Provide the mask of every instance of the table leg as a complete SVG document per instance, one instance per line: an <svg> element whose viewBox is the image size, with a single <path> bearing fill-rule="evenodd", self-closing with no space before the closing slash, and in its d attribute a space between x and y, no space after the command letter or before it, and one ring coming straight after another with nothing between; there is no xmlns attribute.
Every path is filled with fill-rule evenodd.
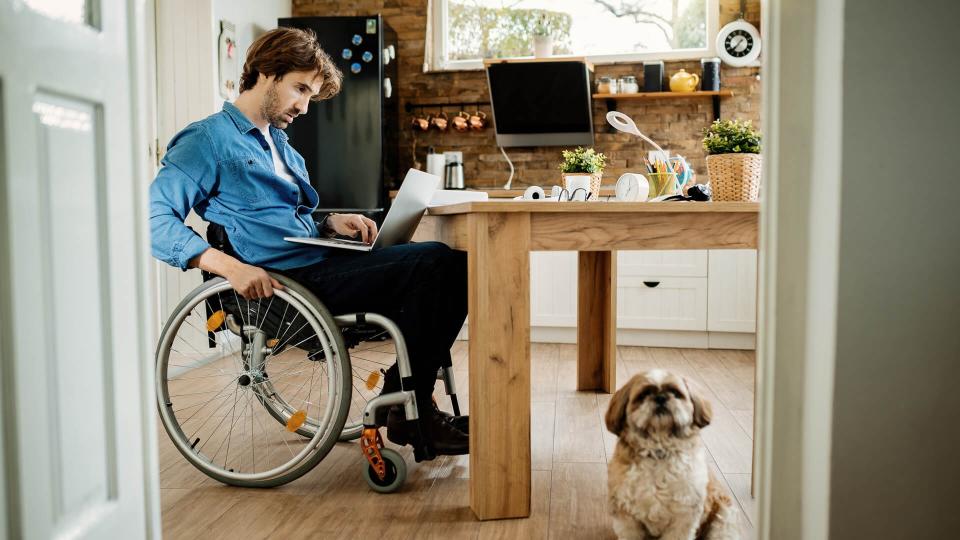
<svg viewBox="0 0 960 540"><path fill-rule="evenodd" d="M577 336L578 350L578 371L577 390L601 390L607 393L613 392L616 387L616 331L617 325L616 306L617 287L616 282L616 251L580 251L579 255L578 270L578 332Z"/></svg>
<svg viewBox="0 0 960 540"><path fill-rule="evenodd" d="M529 240L530 236L530 216L525 213L472 213L468 221L470 436L470 506L479 519L528 517L531 509L530 370Z"/></svg>

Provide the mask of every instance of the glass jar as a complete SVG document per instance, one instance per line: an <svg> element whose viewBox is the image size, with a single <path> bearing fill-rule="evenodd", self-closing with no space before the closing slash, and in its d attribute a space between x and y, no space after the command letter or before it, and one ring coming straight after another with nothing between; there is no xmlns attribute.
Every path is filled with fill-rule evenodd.
<svg viewBox="0 0 960 540"><path fill-rule="evenodd" d="M613 78L604 76L599 78L597 84L597 93L604 94L616 94L618 86L617 84L617 80Z"/></svg>
<svg viewBox="0 0 960 540"><path fill-rule="evenodd" d="M620 93L629 94L634 94L639 92L639 86L636 77L631 75L622 76L619 80L619 89Z"/></svg>

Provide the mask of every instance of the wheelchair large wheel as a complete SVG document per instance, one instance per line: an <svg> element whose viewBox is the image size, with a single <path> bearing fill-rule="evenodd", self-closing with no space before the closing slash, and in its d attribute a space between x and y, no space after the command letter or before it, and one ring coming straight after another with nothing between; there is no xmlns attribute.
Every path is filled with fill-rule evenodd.
<svg viewBox="0 0 960 540"><path fill-rule="evenodd" d="M283 276L270 274L285 286L270 298L246 301L222 278L211 280L198 287L177 307L161 334L156 365L158 405L162 423L177 449L191 463L213 479L232 485L251 487L271 487L291 481L306 473L325 457L341 435L350 405L351 371L346 349L333 317L309 291Z"/></svg>

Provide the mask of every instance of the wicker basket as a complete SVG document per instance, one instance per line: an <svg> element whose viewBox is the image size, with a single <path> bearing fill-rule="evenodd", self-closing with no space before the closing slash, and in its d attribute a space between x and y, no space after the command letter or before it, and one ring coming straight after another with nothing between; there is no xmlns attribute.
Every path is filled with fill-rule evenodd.
<svg viewBox="0 0 960 540"><path fill-rule="evenodd" d="M761 154L730 153L732 154L719 154L707 156L706 160L713 201L758 201L762 161Z"/></svg>
<svg viewBox="0 0 960 540"><path fill-rule="evenodd" d="M591 190L590 188L591 193L590 200L596 201L599 200L600 194L600 189L602 177L602 172L596 172L591 175Z"/></svg>

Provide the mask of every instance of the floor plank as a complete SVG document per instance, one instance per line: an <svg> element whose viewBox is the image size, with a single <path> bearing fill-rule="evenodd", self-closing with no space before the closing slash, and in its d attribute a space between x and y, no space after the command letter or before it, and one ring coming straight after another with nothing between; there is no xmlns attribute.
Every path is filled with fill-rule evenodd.
<svg viewBox="0 0 960 540"><path fill-rule="evenodd" d="M740 505L747 519L752 525L756 526L756 501L750 494L750 474L728 474L724 476L731 491Z"/></svg>
<svg viewBox="0 0 960 540"><path fill-rule="evenodd" d="M531 418L532 470L552 470L554 450L556 407L555 402L532 402L531 407Z"/></svg>
<svg viewBox="0 0 960 540"><path fill-rule="evenodd" d="M591 393L583 393L575 397L558 399L556 403L556 414L554 442L554 462L587 462L606 463L603 438L600 425L597 420L597 400L595 395Z"/></svg>
<svg viewBox="0 0 960 540"><path fill-rule="evenodd" d="M549 538L554 539L590 538L595 539L614 538L611 521L607 508L606 463L557 463L553 472L550 509Z"/></svg>
<svg viewBox="0 0 960 540"><path fill-rule="evenodd" d="M737 519L741 535L741 540L754 540L756 535L751 521L745 514L744 508L734 494L728 480L728 476L721 473L717 467L716 463L711 459L708 464L714 476L721 484L727 492L738 514Z"/></svg>
<svg viewBox="0 0 960 540"><path fill-rule="evenodd" d="M732 413L738 424L752 441L753 438L753 424L754 426L753 409L742 410L738 409L729 411Z"/></svg>
<svg viewBox="0 0 960 540"><path fill-rule="evenodd" d="M698 350L683 350L682 355L689 363L724 405L729 409L749 409L753 403L753 380L745 381L738 377L720 361L726 351Z"/></svg>

